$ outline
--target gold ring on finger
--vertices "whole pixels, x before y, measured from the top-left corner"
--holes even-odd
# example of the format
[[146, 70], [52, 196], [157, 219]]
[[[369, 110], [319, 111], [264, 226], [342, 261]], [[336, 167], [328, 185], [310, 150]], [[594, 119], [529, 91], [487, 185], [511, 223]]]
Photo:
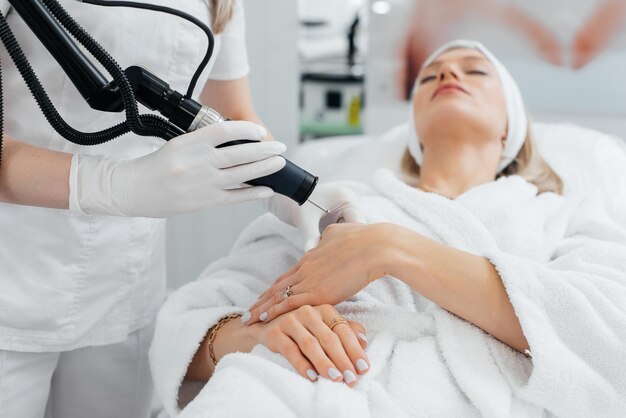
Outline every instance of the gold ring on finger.
[[331, 330], [333, 330], [334, 327], [340, 324], [344, 324], [349, 326], [349, 324], [347, 320], [343, 317], [341, 316], [337, 316], [330, 321], [328, 325]]

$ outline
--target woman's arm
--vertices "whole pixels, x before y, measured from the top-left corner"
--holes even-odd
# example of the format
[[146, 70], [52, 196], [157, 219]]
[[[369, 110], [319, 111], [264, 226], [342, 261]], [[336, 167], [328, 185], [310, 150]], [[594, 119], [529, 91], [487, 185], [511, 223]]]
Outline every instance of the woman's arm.
[[[253, 324], [260, 320], [261, 314], [267, 321], [305, 304], [314, 305], [324, 303], [336, 304], [346, 300], [375, 280], [387, 275], [396, 277], [443, 308], [476, 325], [508, 345], [522, 352], [527, 349], [528, 345], [498, 273], [488, 260], [435, 242], [398, 225], [386, 223], [368, 225], [358, 224], [331, 225], [325, 231], [318, 247], [308, 252], [293, 268], [278, 279], [273, 286], [263, 293], [250, 309], [251, 319], [246, 323]], [[296, 294], [281, 303], [280, 293], [283, 289], [291, 285]]]
[[13, 139], [5, 135], [3, 139], [2, 160], [0, 167], [0, 202], [52, 208], [67, 209], [69, 205], [69, 176], [71, 164], [72, 154], [63, 153], [33, 146]]
[[261, 141], [266, 135], [266, 130], [253, 123], [239, 121], [210, 126], [175, 138], [148, 155], [130, 160], [118, 160], [101, 156], [76, 155], [74, 159], [72, 155], [39, 148], [8, 139], [0, 171], [0, 202], [65, 209], [69, 207], [76, 213], [99, 215], [165, 217], [194, 211], [213, 206], [231, 204], [267, 197], [272, 192], [267, 188], [229, 189], [233, 185], [271, 174], [284, 167], [284, 159], [277, 156], [286, 150], [281, 144], [267, 142], [220, 150], [214, 145], [233, 139], [247, 138]]
[[[213, 348], [215, 357], [218, 362], [227, 354], [237, 352], [250, 352], [258, 342], [253, 336], [250, 328], [242, 324], [239, 318], [234, 318], [225, 323], [216, 333], [215, 339], [213, 343]], [[214, 366], [209, 352], [208, 341], [208, 332], [189, 366], [185, 379], [194, 380], [205, 381], [210, 379], [214, 370]]]
[[397, 225], [385, 224], [385, 228], [391, 229], [389, 235], [393, 241], [390, 245], [391, 250], [388, 257], [386, 271], [441, 307], [479, 327], [504, 343], [521, 352], [528, 349], [528, 344], [501, 279], [495, 268], [487, 259], [438, 243]]
[[[201, 103], [216, 110], [225, 117], [235, 120], [244, 120], [253, 122], [265, 126], [260, 118], [257, 114], [252, 101], [248, 78], [244, 77], [236, 80], [208, 80], [201, 94], [200, 99]], [[272, 139], [272, 136], [268, 129], [268, 139]]]

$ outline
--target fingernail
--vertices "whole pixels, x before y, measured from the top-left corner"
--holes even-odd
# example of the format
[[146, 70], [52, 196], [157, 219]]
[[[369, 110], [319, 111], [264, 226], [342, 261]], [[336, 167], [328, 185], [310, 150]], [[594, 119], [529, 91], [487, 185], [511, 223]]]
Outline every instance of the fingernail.
[[260, 318], [261, 321], [266, 321], [267, 317], [268, 317], [268, 313], [266, 312], [262, 312], [264, 313], [261, 313], [259, 318]]
[[366, 337], [363, 333], [359, 333], [357, 334], [360, 339], [361, 339], [366, 343], [368, 342]]
[[260, 126], [258, 126], [259, 130], [259, 133], [262, 138], [266, 137], [267, 135], [267, 131], [264, 127]]
[[335, 380], [338, 378], [342, 376], [342, 375], [336, 368], [332, 367], [330, 369], [329, 367], [328, 373], [329, 377], [333, 380]]
[[350, 370], [346, 370], [343, 374], [344, 380], [346, 383], [350, 384], [356, 381], [357, 379], [355, 374]]
[[367, 363], [364, 359], [358, 359], [356, 363], [356, 366], [359, 371], [363, 371], [368, 370], [369, 367]]
[[318, 377], [318, 375], [314, 370], [310, 369], [309, 368], [306, 372], [306, 373], [308, 377], [311, 381], [316, 381]]
[[251, 317], [251, 313], [249, 311], [245, 313], [244, 313], [241, 318], [241, 322], [244, 323], [248, 321]]

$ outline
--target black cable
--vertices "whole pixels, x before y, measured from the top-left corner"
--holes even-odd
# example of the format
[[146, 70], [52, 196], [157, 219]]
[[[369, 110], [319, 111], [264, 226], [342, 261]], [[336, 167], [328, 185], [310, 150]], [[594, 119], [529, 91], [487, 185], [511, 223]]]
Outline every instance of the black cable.
[[[126, 122], [129, 126], [132, 132], [144, 136], [155, 136], [170, 140], [172, 131], [181, 133], [183, 132], [164, 118], [156, 115], [143, 115], [140, 119], [137, 103], [131, 86], [127, 79], [123, 70], [104, 48], [79, 25], [56, 0], [42, 0], [43, 3], [62, 26], [100, 62], [113, 78], [116, 82], [123, 100], [126, 113]], [[149, 127], [142, 122], [147, 119], [153, 120]]]
[[198, 67], [191, 80], [186, 93], [185, 98], [191, 98], [195, 89], [198, 80], [212, 56], [214, 48], [214, 37], [209, 27], [201, 21], [195, 17], [179, 10], [167, 7], [150, 4], [139, 3], [126, 1], [100, 0], [81, 0], [84, 3], [100, 6], [121, 7], [128, 7], [156, 11], [175, 15], [192, 23], [204, 31], [207, 36], [208, 40], [207, 52]]
[[[182, 132], [177, 128], [173, 129], [165, 119], [152, 115], [139, 115], [135, 99], [129, 84], [127, 91], [120, 89], [122, 97], [126, 96], [125, 104], [130, 104], [127, 108], [127, 120], [112, 127], [100, 131], [88, 133], [78, 131], [72, 127], [63, 119], [54, 106], [29, 63], [11, 30], [4, 15], [0, 12], [0, 38], [36, 101], [45, 118], [57, 133], [69, 141], [81, 145], [88, 146], [102, 144], [134, 130], [138, 135], [153, 136], [169, 139], [178, 135]], [[0, 108], [0, 119], [3, 115], [3, 108]], [[154, 121], [155, 117], [162, 121]], [[120, 68], [120, 73], [125, 77]]]
[[[81, 132], [71, 127], [59, 114], [29, 63], [6, 21], [4, 16], [0, 11], [0, 38], [35, 99], [44, 116], [57, 133], [71, 142], [81, 145], [97, 145], [114, 139], [131, 131], [141, 136], [155, 136], [168, 140], [185, 132], [158, 115], [140, 115], [133, 91], [124, 72], [115, 61], [65, 10], [56, 0], [42, 0], [42, 2], [65, 29], [89, 51], [105, 68], [114, 79], [121, 95], [126, 115], [126, 121], [101, 131], [89, 133]], [[214, 38], [210, 29], [200, 20], [186, 13], [167, 7], [123, 1], [82, 0], [86, 3], [101, 6], [128, 7], [158, 11], [178, 16], [194, 24], [204, 31], [208, 39], [207, 51], [191, 80], [185, 98], [191, 98], [199, 78], [211, 58], [214, 48]], [[3, 125], [3, 103], [2, 74], [0, 69], [0, 163], [1, 165], [4, 126]]]
[[[20, 73], [36, 100], [39, 107], [50, 124], [58, 133], [71, 142], [83, 145], [93, 145], [103, 143], [109, 140], [122, 135], [130, 131], [130, 128], [124, 123], [115, 126], [98, 132], [90, 133], [83, 133], [76, 130], [66, 123], [58, 113], [26, 58], [6, 21], [4, 16], [0, 11], [0, 38]], [[4, 112], [0, 107], [0, 118], [2, 118]]]

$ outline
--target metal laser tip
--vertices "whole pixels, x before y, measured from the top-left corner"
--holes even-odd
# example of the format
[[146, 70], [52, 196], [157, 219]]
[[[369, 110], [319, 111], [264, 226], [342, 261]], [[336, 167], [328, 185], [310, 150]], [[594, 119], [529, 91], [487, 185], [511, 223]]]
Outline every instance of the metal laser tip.
[[327, 209], [326, 209], [320, 205], [316, 203], [312, 200], [311, 199], [307, 199], [308, 203], [309, 202], [327, 214], [331, 212]]

